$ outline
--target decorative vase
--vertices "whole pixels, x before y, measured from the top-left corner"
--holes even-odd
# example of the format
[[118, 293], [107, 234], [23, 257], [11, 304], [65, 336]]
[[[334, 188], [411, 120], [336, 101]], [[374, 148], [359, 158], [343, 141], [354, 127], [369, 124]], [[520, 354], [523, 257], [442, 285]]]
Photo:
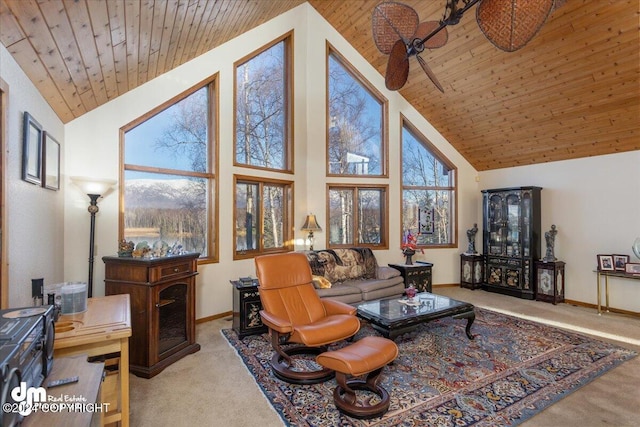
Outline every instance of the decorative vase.
[[405, 257], [405, 265], [413, 265], [412, 258], [413, 255], [415, 255], [415, 250], [409, 249], [405, 249], [404, 251], [403, 249], [403, 254]]

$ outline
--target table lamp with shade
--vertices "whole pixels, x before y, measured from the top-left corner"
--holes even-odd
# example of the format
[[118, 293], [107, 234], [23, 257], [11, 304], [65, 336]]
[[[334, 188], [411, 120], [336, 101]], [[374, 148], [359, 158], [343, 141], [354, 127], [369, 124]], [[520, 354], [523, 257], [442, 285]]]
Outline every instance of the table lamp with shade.
[[304, 231], [308, 231], [308, 235], [307, 239], [309, 240], [310, 246], [309, 250], [313, 250], [314, 236], [314, 232], [318, 231], [322, 231], [322, 230], [318, 223], [314, 214], [307, 215], [304, 223], [300, 230]]
[[92, 298], [93, 276], [94, 250], [95, 228], [95, 216], [99, 209], [97, 201], [100, 197], [104, 197], [110, 193], [117, 181], [109, 179], [104, 179], [84, 177], [70, 177], [72, 183], [78, 187], [83, 192], [89, 196], [90, 202], [88, 209], [91, 218], [90, 223], [89, 258], [89, 268], [87, 288], [88, 297]]

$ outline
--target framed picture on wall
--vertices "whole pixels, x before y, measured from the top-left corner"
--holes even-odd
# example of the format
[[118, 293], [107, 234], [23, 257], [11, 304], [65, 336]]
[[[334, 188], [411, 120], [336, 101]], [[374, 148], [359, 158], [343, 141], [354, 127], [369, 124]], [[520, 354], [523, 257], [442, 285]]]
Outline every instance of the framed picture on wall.
[[42, 127], [28, 112], [24, 112], [23, 127], [22, 179], [27, 182], [40, 185], [42, 181], [42, 152], [43, 132]]
[[599, 254], [597, 255], [598, 263], [598, 269], [601, 271], [614, 271], [615, 267], [612, 255], [607, 255]]
[[42, 173], [43, 179], [42, 186], [48, 189], [55, 190], [59, 190], [60, 186], [60, 145], [46, 130], [43, 135], [43, 169]]
[[627, 255], [620, 255], [612, 254], [613, 258], [615, 270], [620, 271], [625, 271], [625, 266], [629, 261], [631, 256]]

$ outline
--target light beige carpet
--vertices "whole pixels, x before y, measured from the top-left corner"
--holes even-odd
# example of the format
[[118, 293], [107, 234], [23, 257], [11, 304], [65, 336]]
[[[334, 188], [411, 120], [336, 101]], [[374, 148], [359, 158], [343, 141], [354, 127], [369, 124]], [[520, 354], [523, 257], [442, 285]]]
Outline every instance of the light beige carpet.
[[[220, 329], [232, 327], [230, 320], [221, 319], [197, 325], [197, 341], [202, 347], [201, 351], [176, 362], [152, 379], [143, 379], [131, 375], [130, 397], [131, 426], [211, 426], [242, 427], [255, 425], [271, 427], [284, 425], [234, 351], [220, 334]], [[526, 427], [557, 427], [635, 426], [640, 418], [640, 357], [636, 357], [609, 372], [522, 424]], [[640, 352], [640, 319], [611, 313], [598, 316], [596, 310], [564, 304], [555, 305], [534, 301], [528, 301], [479, 290], [474, 291], [453, 287], [435, 287], [434, 292], [472, 303], [479, 306], [537, 321], [543, 321], [583, 333], [603, 337]]]

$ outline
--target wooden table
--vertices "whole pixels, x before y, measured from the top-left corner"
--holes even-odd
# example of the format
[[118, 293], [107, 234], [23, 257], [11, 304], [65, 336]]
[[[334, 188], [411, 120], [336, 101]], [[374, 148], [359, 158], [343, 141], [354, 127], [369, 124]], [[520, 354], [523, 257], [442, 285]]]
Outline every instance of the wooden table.
[[608, 271], [594, 270], [597, 274], [597, 293], [598, 315], [601, 315], [602, 311], [601, 306], [601, 278], [604, 277], [605, 287], [605, 306], [606, 312], [609, 312], [609, 298], [608, 277], [614, 277], [631, 279], [640, 280], [640, 275], [635, 274], [631, 274], [620, 271]]
[[[56, 324], [56, 334], [54, 344], [54, 366], [56, 358], [84, 354], [90, 357], [119, 353], [119, 367], [117, 375], [119, 390], [115, 405], [110, 405], [110, 410], [104, 417], [104, 424], [119, 422], [122, 427], [129, 427], [129, 338], [132, 334], [130, 308], [130, 298], [128, 294], [89, 298], [86, 311], [82, 313], [61, 315]], [[109, 396], [104, 392], [102, 402], [108, 402]]]
[[[98, 402], [100, 395], [99, 391], [101, 386], [104, 363], [87, 363], [87, 355], [78, 355], [72, 357], [56, 358], [51, 372], [45, 380], [41, 387], [45, 387], [49, 403], [64, 402], [71, 404], [78, 402], [84, 404], [92, 404]], [[95, 423], [99, 424], [102, 419], [102, 412], [76, 411], [45, 412], [39, 411], [28, 415], [22, 423], [23, 427], [33, 426], [62, 427], [82, 427], [91, 426]], [[47, 385], [50, 381], [78, 375], [80, 381], [48, 389]]]

